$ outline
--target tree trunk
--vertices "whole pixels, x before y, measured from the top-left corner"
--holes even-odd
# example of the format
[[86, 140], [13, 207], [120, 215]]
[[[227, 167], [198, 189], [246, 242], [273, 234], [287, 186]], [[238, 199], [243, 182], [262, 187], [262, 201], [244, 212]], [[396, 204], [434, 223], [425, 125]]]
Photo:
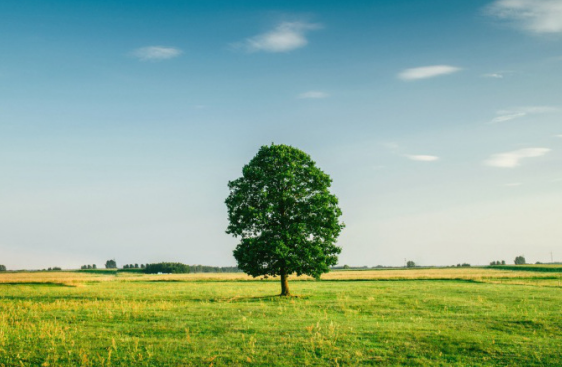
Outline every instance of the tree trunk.
[[281, 296], [290, 296], [290, 293], [288, 283], [288, 275], [284, 273], [282, 273], [281, 276]]

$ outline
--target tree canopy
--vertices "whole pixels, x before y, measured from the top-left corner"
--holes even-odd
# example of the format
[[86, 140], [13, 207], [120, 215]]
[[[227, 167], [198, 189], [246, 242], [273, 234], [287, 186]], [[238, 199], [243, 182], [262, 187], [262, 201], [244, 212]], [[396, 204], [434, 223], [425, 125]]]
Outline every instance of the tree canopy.
[[290, 146], [273, 144], [269, 146], [262, 146], [254, 158], [243, 168], [242, 177], [228, 183], [230, 193], [226, 200], [228, 211], [229, 225], [226, 232], [241, 239], [234, 252], [239, 268], [251, 276], [281, 276], [282, 295], [290, 295], [287, 278], [289, 274], [308, 275], [318, 278], [323, 273], [328, 272], [330, 266], [337, 264], [337, 255], [342, 251], [336, 244], [336, 240], [344, 226], [340, 221], [341, 211], [338, 205], [338, 199], [329, 190], [332, 181], [330, 177], [319, 168], [309, 155], [300, 150]]
[[105, 268], [110, 269], [115, 269], [117, 268], [117, 264], [115, 260], [111, 259], [113, 260], [107, 260], [105, 264]]

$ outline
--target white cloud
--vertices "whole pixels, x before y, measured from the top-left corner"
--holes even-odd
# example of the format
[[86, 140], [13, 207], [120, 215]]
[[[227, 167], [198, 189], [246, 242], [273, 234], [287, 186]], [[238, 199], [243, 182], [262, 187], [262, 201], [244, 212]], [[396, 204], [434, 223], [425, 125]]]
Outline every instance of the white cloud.
[[143, 61], [158, 61], [170, 59], [179, 56], [183, 52], [179, 49], [171, 47], [155, 46], [149, 46], [136, 49], [132, 53], [133, 56]]
[[545, 155], [551, 150], [547, 148], [527, 148], [509, 152], [497, 154], [492, 155], [489, 159], [484, 162], [486, 165], [494, 167], [511, 168], [516, 167], [520, 165], [520, 160], [527, 158], [539, 157]]
[[425, 79], [457, 72], [461, 70], [461, 68], [447, 65], [435, 65], [433, 66], [429, 66], [421, 67], [406, 69], [398, 74], [398, 78], [408, 81], [414, 80]]
[[522, 107], [514, 109], [508, 110], [500, 110], [496, 112], [497, 116], [490, 121], [490, 123], [497, 123], [509, 121], [514, 119], [523, 117], [529, 115], [546, 113], [556, 111], [557, 109], [553, 107], [545, 106], [532, 106], [530, 107]]
[[417, 161], [422, 161], [426, 162], [435, 161], [439, 160], [439, 157], [430, 155], [406, 155], [406, 157], [412, 160]]
[[503, 20], [506, 20], [527, 31], [534, 33], [562, 33], [562, 0], [497, 0], [487, 8], [487, 12], [491, 15]]
[[489, 78], [491, 78], [500, 79], [504, 77], [504, 75], [499, 73], [486, 73], [488, 74], [483, 74], [482, 77]]
[[329, 95], [327, 93], [320, 91], [310, 91], [306, 92], [299, 94], [298, 98], [303, 99], [320, 99], [327, 98]]
[[234, 48], [241, 48], [249, 52], [273, 52], [271, 53], [288, 52], [305, 46], [309, 43], [305, 35], [308, 31], [320, 29], [322, 25], [302, 22], [283, 22], [271, 31], [247, 39], [243, 42], [234, 44]]

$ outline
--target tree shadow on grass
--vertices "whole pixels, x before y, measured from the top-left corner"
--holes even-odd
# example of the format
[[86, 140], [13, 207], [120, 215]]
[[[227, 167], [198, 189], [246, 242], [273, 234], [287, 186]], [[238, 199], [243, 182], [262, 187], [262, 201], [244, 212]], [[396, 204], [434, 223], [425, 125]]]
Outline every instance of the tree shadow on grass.
[[210, 300], [211, 302], [224, 303], [252, 302], [270, 301], [273, 302], [280, 302], [288, 300], [301, 299], [306, 299], [310, 297], [305, 295], [300, 295], [282, 296], [278, 294], [274, 295], [258, 296], [238, 296], [227, 298], [215, 298]]

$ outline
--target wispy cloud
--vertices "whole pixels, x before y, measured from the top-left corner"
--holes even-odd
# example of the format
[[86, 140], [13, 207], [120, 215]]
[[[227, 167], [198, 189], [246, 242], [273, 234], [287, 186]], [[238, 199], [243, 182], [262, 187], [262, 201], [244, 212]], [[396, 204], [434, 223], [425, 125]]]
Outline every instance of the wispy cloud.
[[504, 75], [500, 73], [486, 73], [488, 74], [483, 74], [482, 77], [489, 78], [501, 79], [504, 78]]
[[149, 46], [136, 49], [130, 54], [140, 60], [145, 61], [160, 61], [170, 59], [178, 56], [183, 53], [180, 49], [172, 47], [156, 46]]
[[521, 107], [513, 109], [507, 110], [500, 110], [496, 112], [497, 116], [490, 121], [490, 123], [499, 123], [504, 122], [523, 117], [528, 115], [545, 113], [552, 112], [558, 110], [554, 107], [546, 106], [532, 106], [528, 107]]
[[489, 159], [483, 163], [489, 166], [505, 168], [511, 168], [519, 166], [522, 159], [527, 158], [539, 157], [544, 155], [551, 151], [547, 148], [527, 148], [514, 151], [492, 155]]
[[303, 99], [321, 99], [326, 98], [330, 95], [326, 93], [321, 91], [308, 91], [298, 95], [298, 98]]
[[248, 38], [244, 41], [231, 45], [235, 48], [243, 49], [248, 52], [269, 52], [273, 53], [288, 52], [305, 46], [309, 43], [305, 35], [310, 31], [320, 29], [322, 25], [303, 22], [283, 22], [276, 27], [271, 31]]
[[436, 161], [440, 159], [439, 157], [430, 155], [405, 155], [408, 159], [416, 161], [420, 161], [427, 162]]
[[544, 33], [562, 33], [562, 0], [497, 0], [486, 8], [486, 12], [490, 15], [509, 22], [526, 31], [539, 34]]
[[410, 81], [415, 80], [424, 79], [450, 74], [457, 72], [461, 70], [461, 68], [453, 66], [447, 65], [435, 65], [431, 66], [428, 66], [412, 68], [404, 70], [398, 74], [398, 78], [406, 81]]

